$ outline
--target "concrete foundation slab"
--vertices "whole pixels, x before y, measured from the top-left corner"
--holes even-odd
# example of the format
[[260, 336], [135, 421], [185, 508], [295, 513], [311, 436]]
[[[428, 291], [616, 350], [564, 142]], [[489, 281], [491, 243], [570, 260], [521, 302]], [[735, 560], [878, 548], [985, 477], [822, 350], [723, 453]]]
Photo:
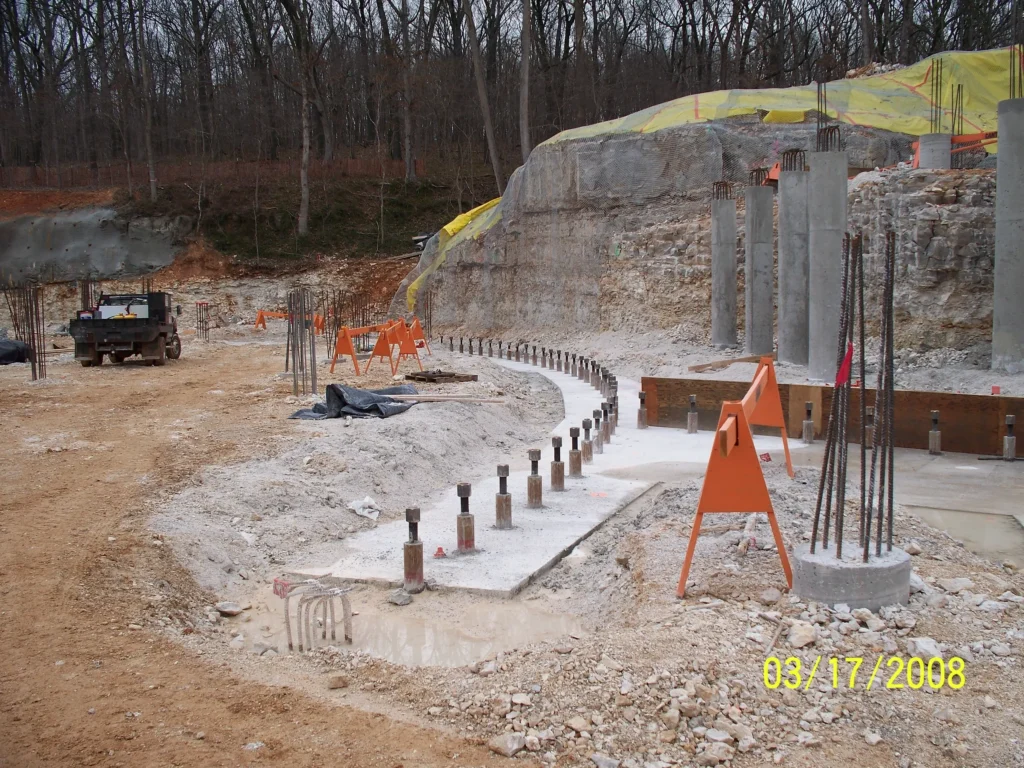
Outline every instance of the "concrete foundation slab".
[[737, 342], [737, 266], [736, 251], [737, 245], [736, 202], [732, 199], [714, 199], [711, 204], [712, 250], [712, 294], [711, 298], [712, 344], [718, 346], [735, 346]]
[[774, 269], [773, 208], [774, 192], [768, 185], [745, 188], [745, 348], [747, 353], [767, 355], [774, 351]]
[[779, 173], [778, 207], [778, 356], [780, 361], [806, 365], [808, 360], [808, 303], [809, 237], [808, 196], [809, 173], [802, 171], [783, 171]]
[[999, 150], [997, 154], [997, 180], [995, 222], [995, 252], [992, 343], [992, 369], [1015, 373], [1024, 372], [1024, 264], [1024, 98], [1000, 101], [998, 108]]
[[[607, 519], [657, 484], [657, 480], [639, 478], [638, 466], [672, 461], [681, 471], [703, 473], [712, 448], [714, 433], [681, 434], [678, 430], [653, 428], [640, 430], [624, 419], [619, 425], [614, 441], [592, 459], [583, 478], [565, 478], [565, 493], [545, 493], [542, 509], [527, 510], [525, 488], [530, 465], [525, 456], [510, 456], [511, 472], [507, 481], [513, 504], [512, 530], [499, 530], [488, 522], [475, 528], [475, 554], [457, 555], [455, 523], [460, 509], [455, 487], [421, 505], [419, 536], [425, 548], [424, 578], [434, 588], [449, 588], [510, 598], [563, 557]], [[349, 538], [339, 545], [339, 558], [329, 566], [291, 568], [291, 572], [306, 577], [332, 577], [397, 586], [403, 582], [403, 543], [408, 539], [405, 520], [383, 524]], [[566, 418], [551, 431], [552, 436], [568, 435], [570, 427], [579, 426], [601, 400], [594, 388], [565, 373], [494, 359], [493, 364], [544, 377], [555, 383], [562, 392]], [[492, 467], [466, 468], [476, 497], [489, 498], [500, 489]], [[640, 382], [618, 378], [619, 396], [625, 400], [639, 398]], [[781, 438], [757, 437], [758, 451], [781, 452]], [[440, 546], [450, 555], [438, 560], [429, 556]], [[552, 448], [544, 449], [544, 461], [552, 458]]]
[[837, 368], [837, 354], [842, 286], [842, 245], [847, 226], [847, 179], [848, 165], [846, 152], [814, 152], [809, 154], [809, 292], [808, 371], [811, 379], [830, 382], [835, 379]]
[[856, 608], [867, 608], [875, 612], [884, 606], [909, 603], [911, 556], [900, 548], [894, 548], [892, 552], [886, 552], [884, 546], [882, 556], [875, 557], [873, 549], [868, 563], [862, 563], [862, 551], [855, 541], [845, 541], [842, 560], [836, 560], [834, 543], [827, 548], [818, 547], [815, 553], [811, 555], [809, 543], [797, 545], [792, 554], [793, 578], [793, 592], [805, 601], [812, 601], [833, 605], [840, 603]]

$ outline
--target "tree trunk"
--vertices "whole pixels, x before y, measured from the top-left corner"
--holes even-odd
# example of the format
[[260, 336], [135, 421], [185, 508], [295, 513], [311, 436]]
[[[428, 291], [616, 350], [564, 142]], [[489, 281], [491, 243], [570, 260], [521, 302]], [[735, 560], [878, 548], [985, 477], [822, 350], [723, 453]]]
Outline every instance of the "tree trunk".
[[405, 162], [405, 182], [412, 182], [416, 180], [415, 160], [413, 154], [413, 132], [411, 110], [411, 70], [413, 59], [410, 42], [409, 28], [410, 22], [409, 17], [408, 0], [402, 0], [401, 10], [402, 14], [403, 60], [403, 83], [402, 106], [403, 134], [403, 154]]
[[527, 162], [531, 149], [529, 113], [529, 68], [531, 49], [531, 10], [531, 0], [522, 0], [523, 6], [523, 17], [521, 33], [521, 55], [519, 121], [520, 138], [523, 164]]
[[298, 215], [298, 236], [308, 236], [309, 228], [308, 222], [309, 214], [309, 182], [308, 173], [310, 154], [310, 143], [311, 139], [309, 86], [307, 72], [300, 78], [301, 86], [301, 130], [302, 136], [300, 174], [300, 205]]
[[[583, 57], [584, 49], [585, 15], [585, 6], [583, 0], [574, 0], [573, 8], [574, 22], [573, 34], [574, 38], [574, 71], [576, 107], [576, 125], [583, 125], [586, 121], [586, 112], [584, 95], [585, 89], [584, 85], [586, 76]], [[594, 51], [595, 61], [597, 56], [596, 28], [595, 30]]]
[[462, 0], [467, 24], [467, 32], [472, 54], [473, 66], [490, 158], [499, 194], [504, 194], [505, 184], [497, 149], [492, 118], [488, 101], [487, 90], [480, 49], [470, 0]]
[[872, 63], [873, 59], [873, 38], [872, 27], [867, 0], [861, 0], [860, 9], [860, 23], [862, 39], [862, 66], [866, 66]]

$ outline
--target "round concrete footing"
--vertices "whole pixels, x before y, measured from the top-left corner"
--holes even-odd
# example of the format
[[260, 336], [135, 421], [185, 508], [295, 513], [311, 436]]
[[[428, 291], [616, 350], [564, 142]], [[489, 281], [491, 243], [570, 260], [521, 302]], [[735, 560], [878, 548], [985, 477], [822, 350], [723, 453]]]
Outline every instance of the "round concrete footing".
[[825, 550], [819, 545], [815, 553], [811, 555], [809, 543], [796, 546], [792, 555], [793, 570], [793, 592], [803, 600], [818, 602], [830, 605], [845, 604], [852, 608], [867, 608], [875, 612], [884, 606], [909, 603], [911, 560], [910, 555], [900, 548], [887, 553], [884, 544], [882, 556], [875, 556], [873, 543], [869, 563], [862, 563], [862, 549], [853, 542], [844, 542], [843, 560], [836, 560], [834, 542]]

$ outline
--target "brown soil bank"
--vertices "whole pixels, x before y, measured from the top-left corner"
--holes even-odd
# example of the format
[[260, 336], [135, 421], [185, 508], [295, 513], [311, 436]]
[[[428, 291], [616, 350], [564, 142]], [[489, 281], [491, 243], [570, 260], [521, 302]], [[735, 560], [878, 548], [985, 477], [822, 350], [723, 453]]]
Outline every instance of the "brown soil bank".
[[[298, 766], [469, 766], [495, 762], [481, 746], [374, 715], [317, 702], [284, 684], [272, 687], [242, 681], [193, 652], [136, 626], [147, 613], [171, 618], [184, 615], [188, 604], [207, 599], [143, 525], [146, 503], [186, 481], [200, 465], [240, 459], [266, 448], [276, 412], [239, 396], [255, 378], [277, 368], [277, 350], [221, 348], [207, 356], [190, 344], [180, 361], [157, 370], [130, 365], [86, 370], [73, 364], [51, 366], [51, 379], [31, 386], [16, 365], [0, 371], [0, 408], [9, 437], [0, 448], [5, 487], [0, 501], [0, 584], [4, 585], [0, 638], [0, 766], [229, 766], [256, 764]], [[171, 423], [196, 416], [206, 424], [193, 439], [175, 440]]]

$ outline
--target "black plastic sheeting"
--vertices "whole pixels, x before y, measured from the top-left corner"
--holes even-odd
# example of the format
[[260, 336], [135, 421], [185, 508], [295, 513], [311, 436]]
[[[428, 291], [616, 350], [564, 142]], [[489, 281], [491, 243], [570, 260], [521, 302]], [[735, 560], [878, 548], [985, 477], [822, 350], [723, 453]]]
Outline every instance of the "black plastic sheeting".
[[398, 401], [387, 396], [401, 394], [405, 395], [418, 394], [416, 388], [411, 385], [403, 385], [376, 390], [365, 390], [337, 384], [331, 384], [326, 387], [325, 402], [315, 404], [312, 409], [301, 409], [288, 418], [297, 419], [315, 420], [348, 416], [355, 418], [387, 418], [404, 412], [417, 403], [413, 401]]
[[30, 358], [30, 349], [29, 345], [23, 342], [15, 340], [0, 340], [0, 365], [5, 365], [13, 363], [18, 363], [29, 362]]

